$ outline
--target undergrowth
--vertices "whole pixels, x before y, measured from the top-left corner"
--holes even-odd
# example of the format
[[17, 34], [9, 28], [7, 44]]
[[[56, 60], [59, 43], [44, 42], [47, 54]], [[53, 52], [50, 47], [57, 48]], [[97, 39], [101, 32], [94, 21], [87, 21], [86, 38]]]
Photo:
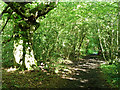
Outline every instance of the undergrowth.
[[117, 65], [113, 64], [112, 65], [102, 64], [100, 67], [103, 73], [104, 73], [104, 77], [108, 83], [111, 87], [112, 88], [118, 88], [118, 84], [120, 81], [119, 82], [120, 78], [118, 76], [118, 70]]

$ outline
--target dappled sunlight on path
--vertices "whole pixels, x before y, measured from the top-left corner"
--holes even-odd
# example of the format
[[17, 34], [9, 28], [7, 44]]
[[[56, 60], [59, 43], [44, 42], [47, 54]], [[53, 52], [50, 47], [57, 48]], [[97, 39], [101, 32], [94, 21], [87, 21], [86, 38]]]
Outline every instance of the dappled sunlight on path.
[[3, 73], [2, 71], [3, 76], [2, 80], [3, 86], [9, 88], [21, 87], [42, 88], [87, 88], [91, 87], [96, 88], [109, 88], [109, 87], [106, 82], [103, 78], [103, 75], [99, 67], [101, 63], [104, 63], [104, 61], [96, 58], [91, 58], [87, 56], [87, 58], [80, 59], [75, 61], [65, 60], [63, 66], [66, 66], [64, 67], [59, 68], [57, 73], [53, 72], [55, 71], [49, 72], [45, 70], [35, 70], [15, 71], [16, 70], [12, 68], [8, 69], [3, 69]]
[[[75, 87], [86, 87], [84, 88], [89, 87], [93, 87], [106, 88], [108, 87], [105, 81], [102, 77], [102, 74], [99, 67], [100, 65], [101, 64], [106, 62], [102, 60], [100, 60], [95, 58], [95, 59], [88, 56], [89, 57], [82, 59], [77, 60], [79, 61], [72, 61], [74, 62], [70, 64], [66, 64], [68, 65], [68, 70], [62, 72], [66, 72], [67, 73], [63, 73], [61, 76], [62, 78], [72, 80], [74, 83], [73, 82], [74, 86]], [[70, 72], [72, 73], [69, 73]]]

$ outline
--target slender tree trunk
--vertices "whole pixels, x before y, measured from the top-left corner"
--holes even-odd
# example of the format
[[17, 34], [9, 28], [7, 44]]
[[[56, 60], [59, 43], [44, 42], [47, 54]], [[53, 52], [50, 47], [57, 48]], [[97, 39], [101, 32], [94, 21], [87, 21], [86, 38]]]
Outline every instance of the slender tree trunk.
[[105, 58], [104, 50], [101, 39], [100, 30], [98, 27], [98, 34], [100, 45], [102, 52], [103, 57], [106, 62], [106, 56]]
[[86, 35], [86, 32], [80, 40], [79, 38], [79, 42], [80, 42], [78, 47], [78, 51], [79, 49], [77, 56], [78, 54], [78, 58], [81, 54], [81, 51], [80, 50], [83, 42]]
[[[117, 44], [118, 44], [118, 56], [120, 56], [120, 1], [118, 2], [118, 32], [117, 32], [118, 40], [117, 40]], [[120, 58], [120, 57], [119, 57]]]

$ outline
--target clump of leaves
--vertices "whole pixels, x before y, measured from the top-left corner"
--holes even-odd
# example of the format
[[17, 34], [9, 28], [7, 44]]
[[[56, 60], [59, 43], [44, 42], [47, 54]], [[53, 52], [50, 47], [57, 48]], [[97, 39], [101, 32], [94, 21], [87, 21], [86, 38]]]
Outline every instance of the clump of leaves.
[[105, 76], [105, 78], [110, 86], [114, 88], [118, 88], [118, 84], [116, 83], [120, 82], [118, 78], [118, 70], [116, 65], [114, 64], [110, 65], [104, 64], [102, 64], [100, 68], [101, 68]]

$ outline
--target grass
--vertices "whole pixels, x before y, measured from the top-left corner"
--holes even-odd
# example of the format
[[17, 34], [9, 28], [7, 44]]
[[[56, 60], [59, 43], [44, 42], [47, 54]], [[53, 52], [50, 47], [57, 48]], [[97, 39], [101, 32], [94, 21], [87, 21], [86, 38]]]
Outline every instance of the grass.
[[[59, 73], [60, 69], [64, 69], [62, 70], [66, 69], [65, 65], [63, 64], [64, 65], [57, 63], [56, 63], [54, 67], [52, 67], [54, 66], [49, 66], [54, 68], [52, 68], [51, 69], [49, 68], [48, 68], [49, 70], [48, 71], [44, 69], [42, 70], [29, 70], [21, 71], [15, 68], [7, 68], [9, 69], [3, 68], [2, 71], [2, 88], [7, 89], [12, 88], [10, 89], [21, 88], [41, 88], [39, 89], [44, 88], [64, 88], [71, 87], [72, 89], [73, 82], [71, 85], [71, 82], [69, 80], [61, 78], [62, 77], [58, 75], [60, 72]], [[58, 70], [58, 72], [55, 71]], [[72, 86], [69, 86], [70, 85]]]
[[[71, 66], [75, 65], [74, 67], [75, 69], [77, 65], [72, 63], [75, 63], [69, 60], [57, 60], [60, 62], [55, 62], [51, 64], [44, 68], [42, 68], [47, 65], [44, 65], [43, 67], [39, 67], [39, 69], [35, 68], [35, 70], [29, 70], [21, 71], [17, 69], [13, 68], [3, 68], [2, 71], [2, 88], [7, 89], [23, 88], [55, 88], [74, 88], [77, 86], [75, 85], [80, 85], [76, 80], [71, 79], [71, 78], [74, 73], [69, 71], [69, 69], [68, 71], [69, 65], [74, 64]], [[117, 74], [118, 74], [118, 70], [116, 65], [108, 65], [104, 64], [100, 66], [103, 73], [104, 74], [100, 75], [99, 73], [97, 74], [104, 77], [109, 84], [110, 86], [110, 88], [118, 88], [118, 81], [120, 81]], [[88, 84], [83, 85], [83, 87], [88, 87], [90, 85], [91, 87], [91, 82], [88, 86]], [[79, 75], [79, 79], [83, 78], [84, 79], [86, 77]], [[101, 85], [100, 82], [103, 81], [104, 81], [104, 79], [100, 79], [99, 85]], [[78, 73], [82, 75], [82, 72], [80, 72]], [[65, 78], [64, 79], [63, 74], [65, 74]], [[95, 75], [94, 71], [92, 74], [93, 75]], [[86, 79], [91, 80], [89, 77]], [[84, 61], [82, 65], [86, 63]], [[85, 75], [90, 75], [86, 73]], [[79, 67], [77, 68], [81, 68], [83, 67]], [[82, 59], [81, 63], [83, 61]], [[97, 78], [96, 78], [97, 80], [99, 79]], [[79, 63], [78, 66], [80, 65]], [[89, 60], [91, 60], [90, 58]], [[71, 77], [69, 77], [70, 75]], [[94, 78], [95, 80], [95, 77]], [[81, 85], [82, 86], [82, 83]]]
[[112, 65], [102, 64], [100, 67], [103, 73], [104, 73], [104, 77], [108, 83], [112, 88], [118, 88], [118, 84], [120, 81], [119, 82], [120, 78], [118, 76], [118, 70], [117, 65], [113, 64]]
[[33, 70], [31, 71], [23, 71], [25, 72], [20, 71], [8, 72], [5, 70], [3, 70], [2, 73], [4, 75], [2, 79], [2, 88], [6, 89], [10, 89], [11, 87], [11, 89], [18, 88], [61, 88], [65, 87], [63, 88], [67, 87], [66, 88], [68, 87], [70, 83], [69, 84], [69, 80], [62, 79], [62, 78], [51, 72], [52, 73], [37, 71], [38, 70], [34, 71]]

